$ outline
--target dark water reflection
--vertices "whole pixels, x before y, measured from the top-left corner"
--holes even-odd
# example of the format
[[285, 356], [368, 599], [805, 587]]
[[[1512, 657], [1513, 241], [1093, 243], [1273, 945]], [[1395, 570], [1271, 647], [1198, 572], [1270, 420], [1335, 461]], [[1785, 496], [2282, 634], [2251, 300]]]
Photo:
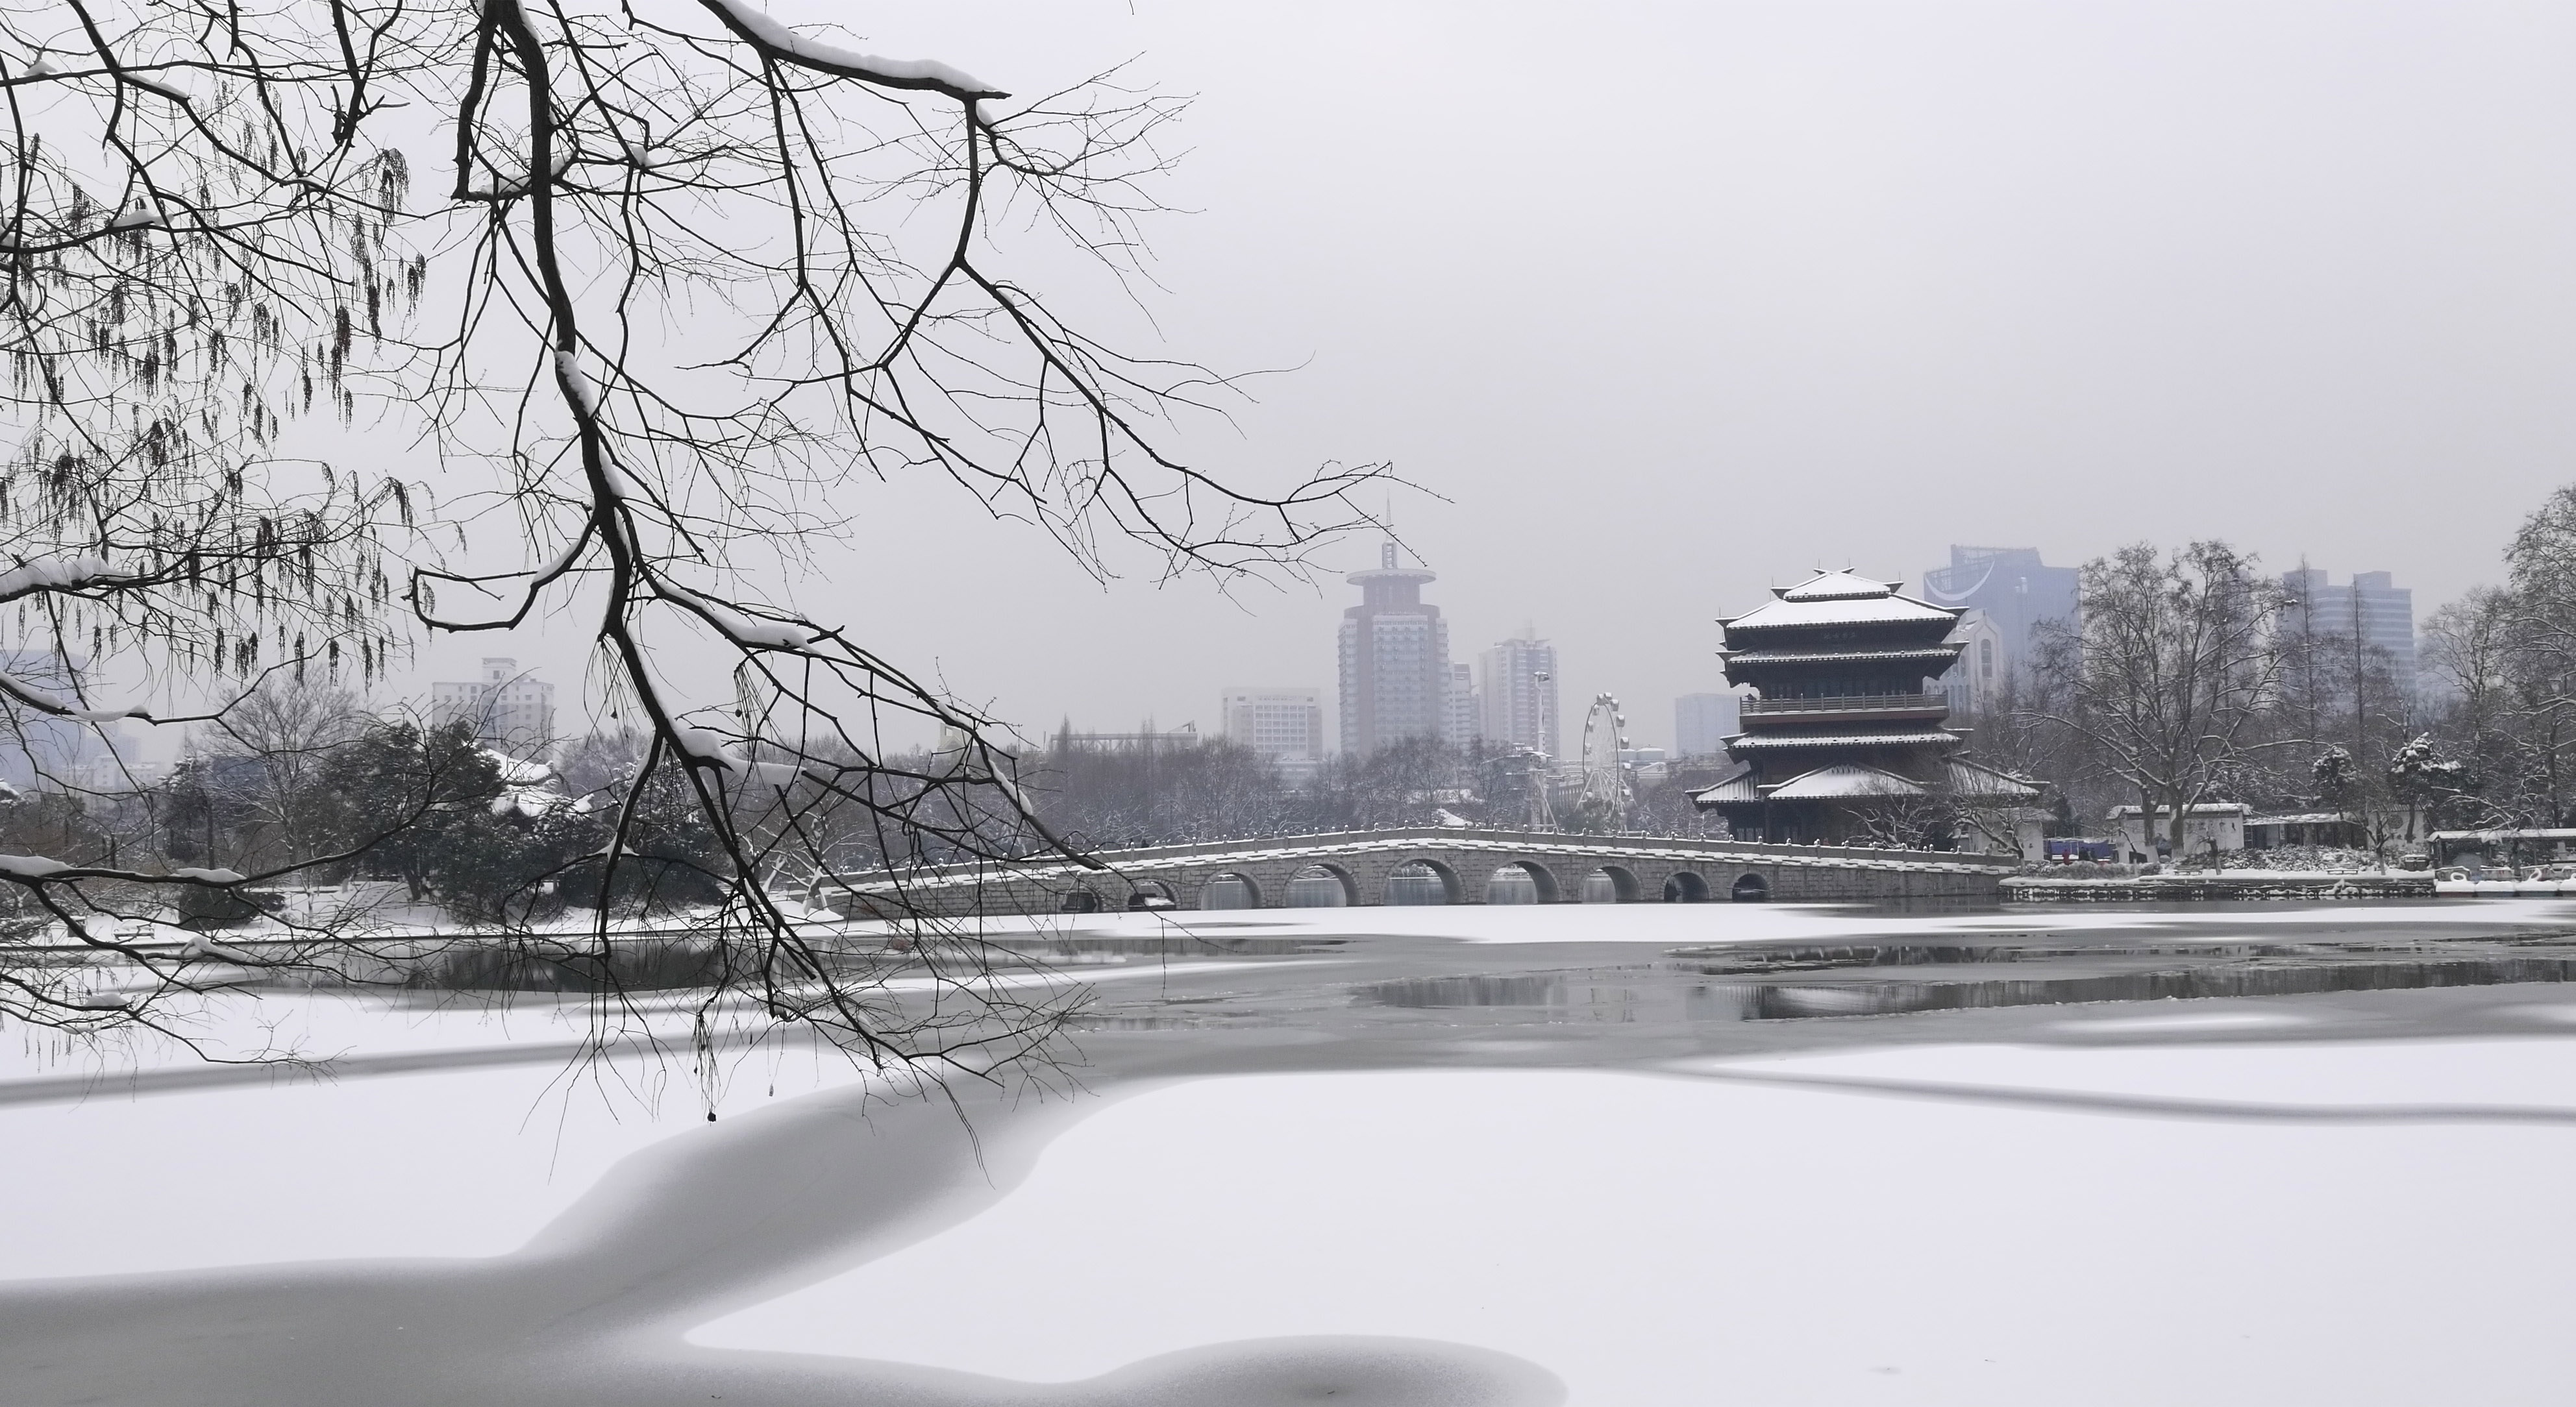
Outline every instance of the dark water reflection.
[[2052, 978], [1967, 978], [1958, 980], [1825, 984], [1746, 984], [1746, 1019], [1786, 1019], [2083, 1003], [2209, 999], [2565, 982], [2576, 979], [2576, 957], [2552, 958], [2457, 958], [2411, 962], [2332, 962], [2258, 965]]
[[2576, 982], [2576, 943], [2556, 936], [2457, 943], [2293, 942], [2092, 944], [2008, 943], [1866, 943], [1682, 950], [1651, 964], [1534, 973], [1415, 977], [1361, 984], [1351, 990], [1361, 1005], [1410, 1010], [1523, 1009], [1553, 1021], [1774, 1021], [1992, 1008], [2389, 991]]

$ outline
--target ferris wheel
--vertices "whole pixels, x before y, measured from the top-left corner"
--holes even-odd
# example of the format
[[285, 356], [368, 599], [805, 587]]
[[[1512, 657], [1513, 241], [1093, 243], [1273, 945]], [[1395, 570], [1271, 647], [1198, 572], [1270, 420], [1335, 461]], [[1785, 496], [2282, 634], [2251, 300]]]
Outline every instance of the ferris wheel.
[[1605, 692], [1596, 696], [1586, 713], [1581, 745], [1582, 791], [1577, 805], [1580, 813], [1613, 831], [1624, 831], [1630, 800], [1628, 774], [1622, 754], [1629, 744], [1624, 734], [1626, 723], [1615, 696]]

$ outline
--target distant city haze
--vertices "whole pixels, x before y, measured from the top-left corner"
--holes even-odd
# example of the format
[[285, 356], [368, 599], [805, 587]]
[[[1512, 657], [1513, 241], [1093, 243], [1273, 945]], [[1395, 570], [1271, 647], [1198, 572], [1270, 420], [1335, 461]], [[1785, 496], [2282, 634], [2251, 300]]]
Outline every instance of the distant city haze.
[[[2224, 537], [2261, 553], [2266, 571], [2390, 572], [2422, 616], [2498, 570], [2512, 528], [2576, 467], [2576, 12], [2552, 6], [2151, 3], [1726, 5], [951, 3], [840, 8], [778, 0], [782, 20], [851, 22], [873, 52], [944, 59], [1032, 98], [1136, 55], [1126, 80], [1197, 95], [1160, 195], [1190, 213], [1150, 221], [1153, 327], [1068, 263], [1062, 288], [1135, 348], [1234, 370], [1294, 368], [1249, 384], [1258, 399], [1179, 442], [1205, 468], [1271, 483], [1318, 460], [1386, 461], [1428, 493], [1392, 496], [1394, 520], [1464, 663], [1528, 627], [1555, 648], [1563, 700], [1619, 694], [1640, 744], [1670, 745], [1677, 697], [1721, 690], [1714, 625], [1823, 565], [1922, 587], [1955, 543], [2031, 548], [2063, 568], [2129, 541]], [[817, 558], [799, 601], [871, 646], [1041, 737], [1065, 716], [1081, 728], [1218, 727], [1222, 690], [1243, 683], [1336, 691], [1336, 629], [1380, 543], [1358, 536], [1322, 559], [1315, 587], [1155, 585], [1153, 561], [1117, 557], [1131, 578], [1095, 587], [1046, 539], [925, 476], [850, 487], [863, 537]], [[551, 628], [430, 644], [415, 671], [418, 692], [505, 653], [580, 698], [576, 660], [544, 644]]]

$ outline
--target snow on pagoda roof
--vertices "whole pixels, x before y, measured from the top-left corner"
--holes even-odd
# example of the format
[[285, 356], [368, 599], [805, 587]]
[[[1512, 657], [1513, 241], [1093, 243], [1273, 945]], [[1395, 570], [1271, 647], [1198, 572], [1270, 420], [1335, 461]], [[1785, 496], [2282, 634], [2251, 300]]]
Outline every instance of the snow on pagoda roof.
[[1822, 747], [1953, 745], [1963, 741], [1958, 734], [1943, 729], [1896, 733], [1814, 735], [1743, 734], [1727, 739], [1725, 745], [1730, 753]]
[[2035, 799], [2043, 794], [2044, 788], [2032, 778], [1980, 763], [1964, 757], [1954, 756], [1946, 759], [1950, 787], [1956, 794], [1982, 799]]
[[1791, 588], [1774, 588], [1775, 600], [1741, 616], [1720, 622], [1730, 630], [1809, 626], [1954, 622], [1962, 613], [1898, 594], [1895, 584], [1875, 581], [1847, 571], [1823, 572]]
[[1862, 577], [1847, 569], [1821, 573], [1805, 582], [1791, 588], [1773, 588], [1778, 599], [1803, 602], [1884, 598], [1890, 596], [1901, 583], [1885, 583]]
[[1917, 783], [1878, 768], [1858, 764], [1842, 763], [1811, 770], [1773, 788], [1769, 794], [1771, 800], [1803, 800], [1914, 796], [1925, 795], [1924, 788]]
[[1964, 648], [1959, 644], [1952, 643], [1925, 647], [1850, 651], [1810, 651], [1791, 649], [1722, 649], [1718, 652], [1731, 665], [1762, 665], [1786, 663], [1831, 663], [1914, 660], [1953, 660]]
[[1734, 769], [1715, 784], [1692, 794], [1695, 806], [1705, 808], [1720, 804], [1759, 802], [1762, 798], [1754, 783], [1752, 769], [1749, 764], [1737, 763]]

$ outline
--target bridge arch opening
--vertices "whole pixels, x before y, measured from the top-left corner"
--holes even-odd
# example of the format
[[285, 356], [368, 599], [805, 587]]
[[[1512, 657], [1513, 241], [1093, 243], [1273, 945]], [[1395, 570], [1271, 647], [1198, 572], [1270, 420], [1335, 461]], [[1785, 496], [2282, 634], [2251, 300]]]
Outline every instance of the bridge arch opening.
[[1131, 911], [1172, 908], [1177, 906], [1177, 897], [1169, 886], [1162, 881], [1147, 879], [1132, 882], [1126, 906]]
[[1694, 871], [1682, 870], [1668, 877], [1663, 887], [1662, 898], [1666, 903], [1705, 903], [1711, 899], [1711, 889], [1707, 879]]
[[1210, 878], [1202, 888], [1198, 907], [1203, 910], [1260, 908], [1263, 897], [1257, 883], [1251, 876], [1236, 872], [1224, 872]]
[[1642, 887], [1634, 872], [1620, 865], [1603, 865], [1584, 878], [1580, 898], [1583, 903], [1635, 903], [1642, 897]]
[[1770, 899], [1770, 885], [1765, 877], [1757, 873], [1747, 872], [1734, 881], [1730, 891], [1731, 900], [1735, 902], [1761, 902]]
[[1463, 884], [1455, 870], [1442, 862], [1424, 857], [1411, 857], [1393, 866], [1385, 883], [1382, 902], [1387, 905], [1452, 905], [1464, 902]]
[[1487, 882], [1485, 901], [1489, 904], [1547, 904], [1559, 902], [1562, 897], [1560, 886], [1552, 872], [1539, 862], [1523, 860], [1506, 863], [1493, 871]]
[[1324, 863], [1304, 865], [1294, 873], [1286, 886], [1283, 901], [1284, 907], [1349, 907], [1358, 904], [1358, 886], [1354, 876], [1340, 866]]
[[1093, 913], [1101, 910], [1101, 897], [1094, 891], [1087, 888], [1075, 888], [1063, 894], [1059, 909], [1066, 913]]

